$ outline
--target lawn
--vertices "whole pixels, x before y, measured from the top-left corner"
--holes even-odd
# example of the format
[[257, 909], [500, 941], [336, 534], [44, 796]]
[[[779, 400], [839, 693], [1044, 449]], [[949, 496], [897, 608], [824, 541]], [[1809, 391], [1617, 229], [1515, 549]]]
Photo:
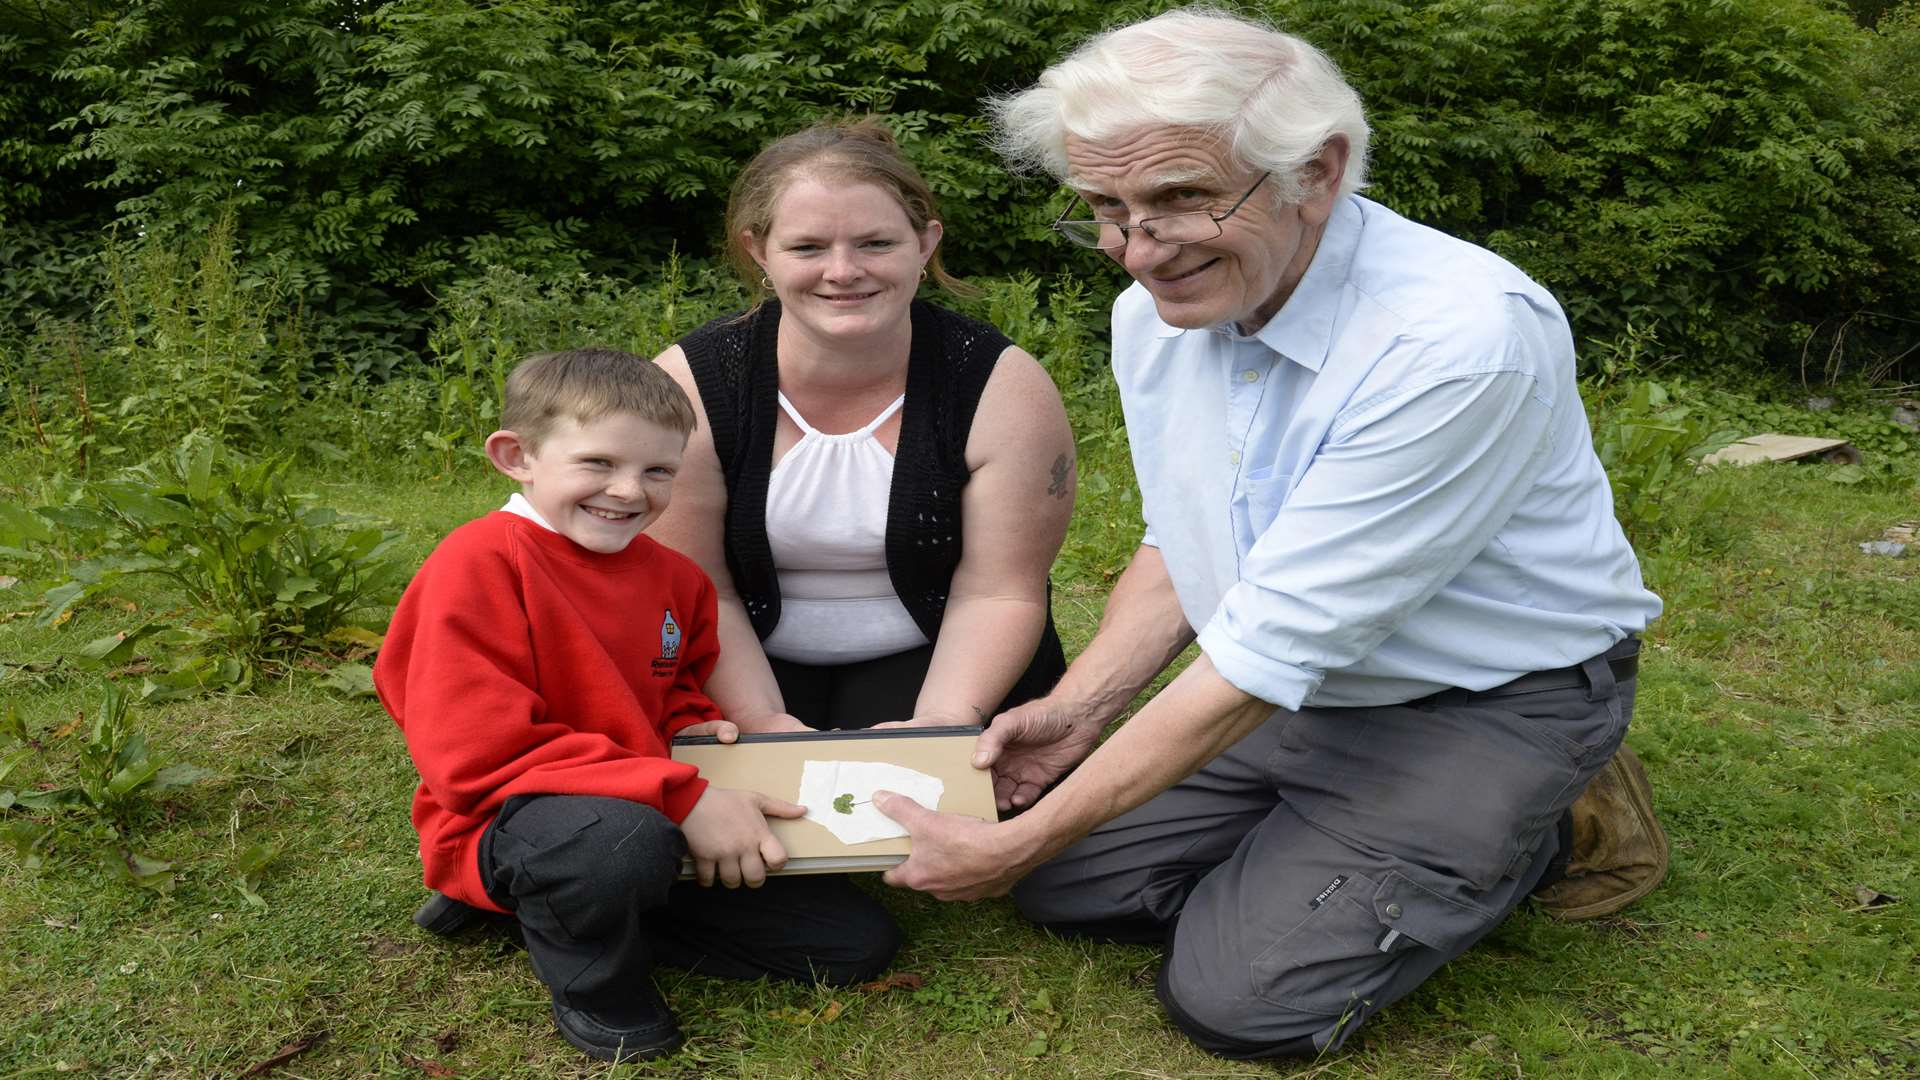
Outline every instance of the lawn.
[[[87, 819], [63, 814], [37, 867], [21, 853], [0, 853], [0, 1076], [237, 1077], [285, 1053], [271, 1077], [880, 1076], [1268, 1076], [1275, 1065], [1220, 1061], [1195, 1050], [1165, 1021], [1151, 993], [1157, 950], [1059, 941], [1023, 923], [1004, 899], [951, 906], [868, 882], [909, 929], [891, 984], [842, 991], [726, 982], [663, 971], [660, 982], [691, 1037], [684, 1052], [658, 1063], [610, 1068], [584, 1059], [554, 1035], [543, 989], [503, 938], [439, 941], [407, 921], [423, 897], [405, 805], [413, 780], [398, 733], [374, 701], [324, 684], [326, 661], [268, 669], [250, 690], [134, 707], [153, 748], [215, 775], [142, 803], [133, 821], [140, 850], [174, 865], [165, 893], [102, 872]], [[1669, 608], [1648, 639], [1631, 742], [1646, 762], [1673, 846], [1673, 872], [1662, 889], [1615, 918], [1567, 925], [1525, 908], [1475, 950], [1363, 1030], [1343, 1054], [1278, 1070], [1324, 1077], [1567, 1076], [1916, 1077], [1920, 1058], [1920, 559], [1864, 555], [1857, 544], [1920, 514], [1920, 495], [1892, 484], [1835, 484], [1831, 465], [1772, 465], [1697, 480], [1687, 498], [1726, 497], [1708, 531], [1643, 544], [1648, 577]], [[56, 761], [78, 741], [70, 721], [93, 708], [101, 679], [65, 659], [91, 639], [180, 614], [181, 598], [155, 585], [93, 598], [65, 625], [39, 629], [31, 617], [52, 565], [24, 561], [0, 574], [21, 579], [0, 590], [0, 691]], [[1112, 440], [1088, 445], [1080, 510], [1057, 572], [1057, 612], [1071, 653], [1090, 635], [1108, 585], [1138, 528], [1122, 451]], [[297, 473], [292, 482], [327, 506], [386, 518], [416, 562], [447, 529], [500, 503], [507, 489], [470, 461], [448, 476]], [[29, 503], [46, 496], [36, 461], [14, 459], [0, 500]], [[262, 905], [244, 895], [238, 859], [257, 843], [281, 854], [247, 883]], [[39, 759], [29, 756], [8, 785], [30, 788]], [[11, 810], [0, 826], [54, 819]]]

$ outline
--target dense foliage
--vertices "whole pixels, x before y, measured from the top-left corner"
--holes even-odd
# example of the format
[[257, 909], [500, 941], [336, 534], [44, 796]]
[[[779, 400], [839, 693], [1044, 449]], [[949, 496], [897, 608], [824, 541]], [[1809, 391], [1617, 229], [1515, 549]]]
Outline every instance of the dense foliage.
[[[310, 0], [55, 0], [0, 4], [0, 317], [17, 335], [45, 315], [83, 316], [101, 296], [103, 227], [150, 237], [202, 234], [231, 213], [246, 270], [296, 307], [303, 347], [319, 364], [381, 374], [424, 341], [432, 297], [495, 266], [551, 279], [587, 273], [648, 280], [669, 251], [712, 253], [724, 190], [740, 163], [768, 138], [826, 113], [884, 112], [947, 201], [949, 256], [960, 271], [992, 275], [1090, 266], [1043, 235], [1052, 185], [1007, 176], [982, 143], [981, 95], [1023, 84], [1082, 35], [1165, 3], [1094, 5], [1081, 0], [608, 1]], [[1865, 26], [1818, 0], [1276, 0], [1255, 7], [1331, 51], [1363, 91], [1378, 129], [1373, 195], [1414, 217], [1493, 245], [1557, 291], [1583, 337], [1613, 339], [1631, 329], [1698, 363], [1792, 365], [1807, 351], [1822, 373], [1883, 373], [1914, 335], [1897, 304], [1920, 289], [1920, 20], [1911, 1]]]
[[1900, 303], [1920, 286], [1920, 218], [1911, 148], [1915, 104], [1911, 71], [1892, 51], [1914, 49], [1913, 21], [1888, 23], [1884, 37], [1863, 31], [1825, 5], [1807, 0], [1581, 0], [1490, 4], [1469, 0], [1403, 6], [1346, 0], [1338, 4], [1300, 3], [1307, 35], [1331, 42], [1369, 99], [1381, 134], [1375, 195], [1417, 219], [1486, 241], [1554, 290], [1585, 335], [1615, 337], [1631, 326], [1656, 328], [1662, 340], [1697, 357], [1747, 362], [1771, 347], [1779, 356], [1801, 346], [1807, 324]]

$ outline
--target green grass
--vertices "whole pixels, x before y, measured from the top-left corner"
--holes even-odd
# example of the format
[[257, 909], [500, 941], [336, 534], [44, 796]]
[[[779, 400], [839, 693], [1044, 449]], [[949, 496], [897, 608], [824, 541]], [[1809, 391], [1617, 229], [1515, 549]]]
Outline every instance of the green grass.
[[[870, 883], [909, 930], [896, 970], [924, 979], [919, 988], [834, 990], [725, 982], [663, 971], [660, 981], [692, 1038], [683, 1053], [657, 1064], [611, 1068], [590, 1062], [558, 1040], [524, 957], [496, 938], [448, 943], [415, 931], [407, 916], [423, 897], [405, 805], [413, 780], [399, 734], [371, 698], [344, 699], [300, 665], [240, 696], [211, 696], [136, 710], [155, 747], [220, 775], [154, 802], [137, 829], [142, 849], [176, 864], [177, 885], [167, 896], [102, 877], [80, 828], [63, 825], [43, 867], [0, 856], [0, 1076], [233, 1077], [304, 1036], [328, 1035], [271, 1075], [288, 1077], [573, 1076], [1273, 1076], [1274, 1066], [1220, 1061], [1195, 1050], [1163, 1019], [1151, 992], [1157, 950], [1059, 941], [1023, 923], [1005, 900], [951, 906]], [[1670, 608], [1649, 638], [1633, 732], [1675, 847], [1666, 886], [1616, 918], [1568, 926], [1525, 908], [1479, 947], [1362, 1030], [1344, 1054], [1284, 1070], [1307, 1076], [1428, 1077], [1598, 1076], [1913, 1077], [1920, 1068], [1920, 558], [1871, 558], [1855, 547], [1896, 521], [1920, 518], [1914, 492], [1835, 484], [1816, 466], [1766, 466], [1699, 482], [1727, 487], [1733, 500], [1706, 544], [1695, 531], [1645, 546], [1649, 577]], [[0, 623], [0, 693], [43, 733], [90, 707], [96, 680], [59, 660], [86, 641], [168, 613], [178, 602], [157, 589], [90, 603], [66, 626], [37, 630], [26, 616]], [[1057, 611], [1070, 651], [1084, 643], [1138, 532], [1138, 510], [1120, 444], [1096, 437], [1082, 445], [1089, 484], [1057, 572]], [[449, 528], [499, 503], [507, 489], [473, 463], [455, 476], [300, 477], [328, 506], [383, 515], [405, 531], [417, 559]], [[284, 849], [258, 888], [268, 907], [249, 906], [235, 884], [237, 854], [262, 841]], [[51, 566], [5, 569], [23, 581], [0, 592], [0, 612], [31, 611]], [[1857, 885], [1903, 899], [1862, 909]]]

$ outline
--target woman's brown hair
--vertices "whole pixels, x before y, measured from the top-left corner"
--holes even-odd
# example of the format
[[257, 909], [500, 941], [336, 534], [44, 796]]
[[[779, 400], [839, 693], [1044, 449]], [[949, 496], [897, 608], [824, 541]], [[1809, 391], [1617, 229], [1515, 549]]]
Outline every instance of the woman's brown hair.
[[[757, 302], [770, 295], [744, 236], [765, 237], [771, 228], [774, 207], [782, 193], [797, 177], [810, 176], [845, 183], [869, 183], [889, 193], [902, 208], [916, 234], [922, 234], [939, 213], [932, 190], [886, 128], [870, 119], [827, 121], [777, 139], [762, 149], [737, 177], [730, 194], [725, 224], [730, 262]], [[948, 291], [966, 296], [976, 291], [945, 271], [937, 247], [926, 265], [929, 278]]]

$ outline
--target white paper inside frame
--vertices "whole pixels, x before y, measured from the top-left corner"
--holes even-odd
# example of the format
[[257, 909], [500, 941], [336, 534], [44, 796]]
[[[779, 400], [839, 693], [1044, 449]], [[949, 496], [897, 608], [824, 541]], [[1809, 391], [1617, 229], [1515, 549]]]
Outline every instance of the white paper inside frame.
[[[912, 769], [885, 763], [831, 760], [805, 760], [796, 801], [807, 809], [806, 818], [828, 828], [843, 844], [852, 845], [909, 835], [905, 828], [879, 812], [871, 802], [874, 790], [887, 790], [907, 796], [927, 809], [938, 809], [945, 784], [938, 778]], [[848, 793], [853, 797], [852, 813], [841, 813], [833, 808], [834, 800]]]

